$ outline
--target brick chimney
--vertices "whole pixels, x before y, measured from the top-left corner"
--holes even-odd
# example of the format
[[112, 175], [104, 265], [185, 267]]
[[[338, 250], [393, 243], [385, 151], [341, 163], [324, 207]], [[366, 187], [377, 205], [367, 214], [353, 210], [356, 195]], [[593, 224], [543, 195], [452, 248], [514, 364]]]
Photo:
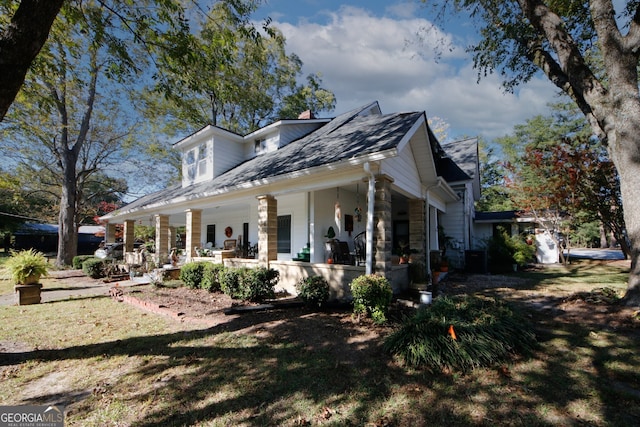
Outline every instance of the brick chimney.
[[309, 110], [307, 110], [303, 112], [298, 116], [298, 119], [306, 120], [311, 119], [315, 119], [315, 117], [313, 113]]

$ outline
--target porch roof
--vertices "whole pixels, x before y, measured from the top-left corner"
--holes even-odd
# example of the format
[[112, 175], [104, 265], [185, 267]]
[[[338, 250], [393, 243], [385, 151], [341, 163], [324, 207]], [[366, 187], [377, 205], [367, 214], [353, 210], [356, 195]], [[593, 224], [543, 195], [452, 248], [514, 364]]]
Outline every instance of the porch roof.
[[[178, 185], [144, 196], [121, 208], [101, 218], [106, 220], [128, 215], [154, 208], [171, 205], [173, 201], [197, 200], [202, 198], [231, 193], [235, 190], [250, 187], [266, 186], [278, 178], [298, 172], [330, 165], [340, 165], [363, 162], [374, 156], [379, 159], [396, 155], [394, 151], [416, 123], [424, 116], [424, 112], [358, 115], [372, 105], [368, 105], [340, 115], [314, 132], [275, 151], [258, 156], [244, 162], [217, 177], [212, 180], [185, 187]], [[293, 180], [292, 185], [297, 185]]]

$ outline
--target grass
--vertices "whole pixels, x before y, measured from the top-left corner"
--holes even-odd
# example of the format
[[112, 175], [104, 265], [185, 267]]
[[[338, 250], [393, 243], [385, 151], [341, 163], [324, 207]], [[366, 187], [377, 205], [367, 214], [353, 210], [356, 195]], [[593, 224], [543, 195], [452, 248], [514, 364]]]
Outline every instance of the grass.
[[[293, 333], [295, 324], [318, 322], [317, 332], [322, 333], [322, 314], [293, 317], [276, 325], [246, 332], [232, 322], [205, 329], [145, 312], [103, 297], [20, 307], [0, 307], [0, 347], [11, 342], [22, 346], [16, 354], [0, 353], [0, 401], [3, 405], [67, 403], [66, 425], [71, 426], [273, 426], [315, 425], [330, 426], [519, 425], [534, 426], [574, 425], [629, 426], [640, 424], [640, 342], [637, 335], [621, 334], [606, 327], [545, 321], [539, 349], [531, 359], [514, 360], [497, 369], [478, 369], [466, 374], [454, 372], [438, 374], [402, 367], [381, 351], [363, 352], [379, 348], [380, 341], [358, 341], [357, 325], [347, 322], [330, 327], [352, 328], [351, 338], [339, 343], [339, 336], [328, 331], [329, 342], [312, 348]], [[604, 286], [623, 289], [626, 279], [623, 266], [582, 264], [565, 270], [555, 268], [512, 276], [528, 279], [521, 292], [571, 293]], [[374, 355], [364, 360], [341, 357], [341, 347]]]

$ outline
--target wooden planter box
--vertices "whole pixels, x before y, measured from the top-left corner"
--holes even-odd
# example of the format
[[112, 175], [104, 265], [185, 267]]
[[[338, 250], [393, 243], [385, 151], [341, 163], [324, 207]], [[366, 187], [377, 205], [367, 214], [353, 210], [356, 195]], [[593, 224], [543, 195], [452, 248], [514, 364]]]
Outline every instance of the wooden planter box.
[[37, 284], [23, 285], [16, 285], [14, 289], [16, 293], [18, 305], [24, 305], [39, 304], [41, 301], [41, 292], [42, 284], [36, 283]]

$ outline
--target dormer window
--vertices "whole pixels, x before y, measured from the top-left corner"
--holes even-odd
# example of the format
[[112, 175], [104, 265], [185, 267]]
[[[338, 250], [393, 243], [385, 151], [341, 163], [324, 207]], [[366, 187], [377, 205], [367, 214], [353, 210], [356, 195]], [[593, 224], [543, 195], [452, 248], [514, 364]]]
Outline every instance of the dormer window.
[[195, 164], [195, 150], [190, 150], [186, 153], [187, 175], [190, 180], [196, 179], [195, 178], [196, 173]]
[[201, 176], [206, 174], [207, 170], [207, 156], [208, 152], [207, 145], [206, 143], [200, 145], [198, 151], [199, 151], [198, 156], [198, 175]]
[[187, 169], [187, 176], [189, 180], [193, 180], [199, 177], [206, 176], [208, 167], [207, 165], [208, 151], [208, 147], [206, 143], [203, 143], [196, 148], [189, 150], [186, 154], [185, 161]]
[[262, 153], [266, 151], [266, 139], [262, 138], [263, 139], [256, 139], [254, 142], [255, 154], [257, 155]]

